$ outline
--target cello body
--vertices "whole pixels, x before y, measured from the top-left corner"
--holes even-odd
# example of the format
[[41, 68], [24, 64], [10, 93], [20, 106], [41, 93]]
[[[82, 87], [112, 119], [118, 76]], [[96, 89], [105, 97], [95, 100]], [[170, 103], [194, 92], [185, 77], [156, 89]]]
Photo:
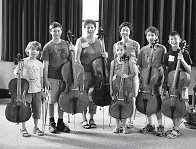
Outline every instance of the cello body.
[[179, 79], [177, 87], [178, 89], [172, 87], [174, 82], [176, 86], [175, 77], [175, 72], [177, 71], [171, 71], [168, 75], [168, 84], [170, 89], [171, 89], [168, 97], [166, 97], [163, 99], [162, 106], [161, 110], [164, 115], [168, 117], [173, 119], [176, 118], [180, 118], [184, 117], [187, 113], [188, 108], [186, 107], [189, 105], [186, 105], [184, 99], [183, 101], [182, 96], [181, 94], [184, 87], [188, 87], [188, 86], [190, 82], [190, 75], [188, 73], [179, 71]]
[[[71, 61], [72, 62], [65, 63], [62, 68], [61, 71], [63, 78], [66, 83], [66, 88], [64, 92], [61, 95], [58, 103], [61, 110], [62, 110], [65, 112], [72, 114], [81, 113], [88, 107], [89, 103], [89, 98], [87, 94], [86, 90], [84, 90], [84, 82], [85, 78], [84, 74], [84, 70], [83, 66], [79, 63], [75, 61], [75, 57], [74, 52], [70, 47]], [[70, 45], [72, 45], [71, 40], [70, 41], [72, 34], [71, 36], [69, 31], [67, 32]]]
[[[88, 94], [87, 96], [86, 90], [83, 89], [84, 83], [84, 78], [83, 65], [82, 67], [79, 63], [75, 64], [76, 72], [76, 76], [75, 78], [78, 83], [77, 88], [73, 88], [73, 82], [70, 81], [72, 78], [70, 74], [72, 74], [71, 71], [71, 64], [69, 62], [63, 65], [62, 70], [61, 70], [65, 83], [66, 81], [66, 90], [62, 93], [60, 98], [59, 101], [59, 105], [61, 109], [65, 112], [72, 114], [81, 113], [86, 109], [89, 103]], [[70, 68], [70, 69], [66, 69], [69, 68]]]
[[92, 73], [94, 77], [93, 88], [92, 92], [90, 92], [90, 94], [94, 103], [99, 106], [105, 106], [110, 105], [112, 99], [110, 95], [110, 89], [109, 82], [109, 78], [105, 76], [104, 67], [106, 67], [104, 62], [104, 58], [101, 57], [96, 59], [92, 62]]
[[[18, 78], [15, 78], [10, 81], [8, 87], [9, 85], [9, 91], [11, 95], [11, 99], [9, 103], [8, 102], [5, 111], [5, 116], [8, 121], [16, 123], [24, 122], [30, 119], [31, 115], [31, 109], [26, 103], [25, 99], [25, 95], [28, 93], [29, 85], [28, 81], [25, 79], [21, 78], [21, 71], [18, 75]], [[23, 69], [22, 68], [21, 65], [21, 59], [19, 54], [18, 56], [18, 62], [19, 70]]]
[[[117, 119], [125, 119], [129, 117], [133, 114], [133, 104], [131, 100], [130, 102], [130, 97], [134, 96], [133, 95], [133, 86], [132, 81], [128, 78], [122, 78], [122, 76], [118, 76], [112, 83], [112, 86], [114, 94], [114, 101], [112, 101], [110, 106], [109, 108], [109, 112], [111, 116]], [[124, 64], [123, 65], [122, 71], [127, 74], [128, 74], [129, 60], [125, 60]]]
[[[90, 94], [94, 103], [99, 106], [106, 106], [111, 104], [112, 98], [110, 94], [109, 76], [108, 63], [108, 59], [103, 57], [100, 57], [91, 62], [92, 69], [92, 73], [95, 79], [94, 80], [93, 88], [94, 88]], [[104, 33], [102, 28], [100, 28], [99, 31], [99, 37], [102, 46], [103, 52], [107, 51], [105, 49], [104, 37]]]

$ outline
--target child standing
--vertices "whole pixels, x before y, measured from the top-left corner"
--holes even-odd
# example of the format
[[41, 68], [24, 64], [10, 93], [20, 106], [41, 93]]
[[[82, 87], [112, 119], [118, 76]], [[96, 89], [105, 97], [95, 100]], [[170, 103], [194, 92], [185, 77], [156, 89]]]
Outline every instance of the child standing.
[[[121, 61], [121, 59], [125, 53], [126, 46], [125, 45], [123, 42], [118, 42], [115, 46], [116, 50], [115, 52], [117, 56], [111, 63], [110, 76], [110, 93], [114, 100], [113, 84], [112, 82], [119, 76], [121, 76], [123, 78], [127, 78], [131, 80], [134, 83], [133, 78], [135, 77], [136, 73], [137, 66], [135, 65], [131, 65], [134, 63], [130, 61], [129, 60], [129, 65], [127, 65], [131, 68], [128, 68], [129, 72], [130, 73], [126, 74], [122, 71], [124, 61]], [[129, 133], [129, 131], [126, 127], [126, 119], [122, 119], [122, 121], [123, 133], [125, 134]], [[119, 119], [116, 119], [116, 126], [113, 131], [114, 133], [118, 133], [120, 130], [120, 123]], [[133, 102], [133, 97], [134, 99], [135, 95], [130, 96], [129, 94], [129, 99], [127, 99], [131, 102]], [[132, 85], [134, 86], [134, 84]]]
[[62, 25], [57, 22], [53, 22], [49, 27], [50, 34], [52, 35], [52, 40], [47, 43], [46, 44], [43, 49], [42, 57], [44, 68], [44, 84], [46, 88], [50, 90], [50, 95], [51, 97], [49, 103], [49, 132], [53, 133], [57, 133], [57, 131], [64, 132], [68, 133], [70, 130], [68, 126], [63, 122], [63, 113], [58, 104], [58, 122], [56, 127], [56, 125], [54, 117], [54, 105], [59, 99], [61, 92], [63, 92], [65, 88], [65, 83], [63, 79], [61, 72], [62, 65], [69, 61], [69, 45], [67, 41], [61, 39], [62, 29]]
[[[130, 38], [133, 34], [133, 29], [130, 23], [128, 22], [123, 22], [119, 27], [119, 31], [121, 38], [122, 38], [120, 42], [123, 42], [126, 46], [126, 55], [130, 57], [130, 60], [134, 62], [136, 66], [136, 64], [137, 60], [140, 49], [140, 46], [138, 42]], [[139, 82], [138, 71], [137, 73], [133, 79], [135, 85], [134, 88], [135, 96], [133, 99], [133, 113], [131, 117], [129, 117], [129, 120], [127, 124], [127, 128], [133, 128], [133, 122], [135, 117], [135, 113], [136, 109], [135, 102], [136, 99], [134, 98], [137, 97], [139, 88]], [[115, 56], [116, 58], [115, 51], [116, 51], [115, 47], [117, 43], [115, 43], [113, 47], [114, 58]]]
[[[175, 31], [174, 31], [169, 34], [169, 39], [168, 41], [171, 46], [171, 50], [166, 53], [165, 55], [164, 62], [165, 70], [167, 70], [168, 74], [164, 77], [167, 78], [170, 71], [176, 70], [177, 61], [180, 60], [180, 70], [186, 72], [186, 73], [190, 73], [191, 71], [192, 60], [191, 59], [189, 53], [186, 49], [183, 49], [182, 52], [179, 52], [181, 39], [179, 33]], [[179, 136], [180, 134], [179, 128], [182, 121], [182, 118], [174, 118], [173, 120], [172, 118], [173, 124], [173, 129], [166, 132], [166, 137], [170, 139], [173, 139]], [[187, 109], [188, 107], [188, 87], [184, 87], [182, 91], [182, 98], [184, 101]], [[165, 95], [168, 96], [167, 85], [168, 82], [166, 80], [164, 84]]]
[[[34, 120], [34, 124], [33, 133], [38, 135], [39, 136], [43, 136], [44, 134], [38, 127], [38, 119], [40, 119], [41, 115], [41, 102], [43, 83], [43, 67], [42, 63], [38, 60], [37, 61], [37, 56], [38, 56], [41, 50], [41, 45], [40, 43], [36, 41], [31, 41], [33, 42], [29, 42], [25, 50], [26, 54], [28, 55], [28, 57], [23, 59], [23, 65], [24, 63], [22, 70], [22, 77], [26, 79], [29, 83], [29, 88], [28, 93], [25, 98], [29, 107], [31, 103], [31, 107], [33, 115], [32, 116]], [[22, 127], [20, 130], [23, 137], [29, 137], [30, 135], [27, 131], [26, 127], [25, 122], [22, 123]], [[17, 66], [14, 71], [15, 74], [17, 74], [19, 70], [18, 71], [18, 66]]]
[[[148, 45], [145, 46], [141, 48], [141, 50], [139, 54], [137, 64], [139, 65], [140, 73], [140, 80], [142, 88], [145, 89], [146, 85], [147, 85], [146, 80], [147, 80], [146, 75], [144, 70], [147, 69], [148, 71], [150, 67], [157, 69], [159, 72], [159, 74], [157, 75], [161, 76], [162, 79], [157, 79], [160, 81], [157, 81], [152, 89], [152, 94], [157, 97], [158, 107], [156, 112], [155, 112], [157, 119], [158, 122], [157, 133], [158, 136], [162, 136], [164, 131], [164, 127], [162, 123], [162, 114], [160, 110], [161, 110], [162, 99], [161, 98], [161, 89], [164, 77], [163, 74], [163, 66], [162, 68], [164, 57], [165, 52], [166, 54], [166, 48], [162, 45], [155, 42], [159, 39], [158, 38], [159, 34], [158, 29], [152, 26], [148, 28], [147, 28], [145, 32], [147, 41], [148, 41]], [[155, 127], [152, 123], [152, 119], [151, 115], [147, 115], [148, 121], [148, 122], [147, 126], [146, 126], [139, 131], [142, 133], [151, 132], [155, 131]]]

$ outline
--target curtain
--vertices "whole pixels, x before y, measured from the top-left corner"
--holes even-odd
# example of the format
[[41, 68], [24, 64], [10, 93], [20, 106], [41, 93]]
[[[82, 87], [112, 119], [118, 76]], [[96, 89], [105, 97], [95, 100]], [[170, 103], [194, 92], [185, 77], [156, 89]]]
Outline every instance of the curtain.
[[29, 41], [35, 40], [41, 43], [42, 47], [51, 39], [49, 32], [49, 26], [53, 21], [57, 21], [61, 24], [63, 28], [62, 39], [66, 39], [66, 33], [68, 29], [72, 31], [76, 38], [82, 36], [82, 0], [3, 0], [2, 3], [3, 8], [2, 13], [3, 22], [2, 23], [2, 27], [3, 31], [2, 36], [2, 60], [9, 61], [13, 61], [17, 54], [21, 53], [24, 58], [26, 56], [24, 51]]
[[141, 47], [147, 44], [145, 34], [145, 30], [150, 26], [155, 26], [159, 31], [160, 35], [159, 37], [160, 43], [164, 45], [169, 50], [168, 37], [169, 33], [174, 30], [180, 33], [182, 39], [186, 40], [189, 46], [189, 50], [194, 66], [196, 66], [196, 22], [196, 0], [100, 0], [100, 24], [103, 28], [105, 33], [105, 40], [106, 50], [109, 54], [109, 58], [113, 58], [112, 48], [114, 43], [120, 40], [118, 29], [119, 25], [123, 22], [127, 21], [131, 23], [133, 27], [133, 34], [132, 39], [133, 39], [139, 42]]

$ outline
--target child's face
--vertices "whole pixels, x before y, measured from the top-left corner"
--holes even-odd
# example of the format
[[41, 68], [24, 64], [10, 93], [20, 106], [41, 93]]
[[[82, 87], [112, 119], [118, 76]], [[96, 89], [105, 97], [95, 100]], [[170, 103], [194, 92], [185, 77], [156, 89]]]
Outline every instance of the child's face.
[[155, 33], [149, 32], [148, 32], [146, 36], [147, 41], [150, 43], [155, 43], [155, 40], [159, 39], [158, 38]]
[[86, 24], [85, 31], [87, 36], [93, 36], [96, 28], [95, 27], [93, 24], [89, 23], [90, 24]]
[[177, 46], [178, 47], [181, 41], [181, 38], [177, 35], [173, 36], [169, 36], [169, 38], [168, 43], [173, 47]]
[[56, 28], [52, 28], [50, 31], [50, 35], [51, 34], [53, 39], [59, 39], [60, 38], [62, 33], [62, 29], [59, 27], [54, 27]]
[[116, 50], [116, 52], [117, 56], [121, 57], [121, 55], [122, 57], [125, 52], [125, 50], [123, 46], [121, 45], [117, 45]]
[[32, 58], [36, 58], [39, 54], [39, 52], [36, 48], [32, 47], [31, 47], [28, 52], [29, 53], [29, 57]]
[[130, 34], [130, 30], [129, 27], [125, 26], [123, 27], [122, 28], [120, 32], [121, 37], [124, 38], [128, 38]]

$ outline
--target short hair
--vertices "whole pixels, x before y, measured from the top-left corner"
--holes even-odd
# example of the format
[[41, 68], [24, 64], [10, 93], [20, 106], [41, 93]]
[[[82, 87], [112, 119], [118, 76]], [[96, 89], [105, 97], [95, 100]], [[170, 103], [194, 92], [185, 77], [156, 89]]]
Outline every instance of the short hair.
[[121, 42], [117, 42], [116, 46], [120, 45], [123, 46], [124, 49], [126, 49], [126, 46], [124, 42], [120, 41]]
[[39, 42], [35, 41], [30, 41], [32, 42], [29, 42], [25, 50], [26, 53], [29, 57], [29, 50], [32, 48], [34, 48], [40, 52], [41, 52], [41, 44]]
[[87, 24], [93, 24], [96, 29], [96, 24], [94, 20], [90, 19], [86, 19], [88, 20], [85, 20], [84, 24], [84, 28], [86, 28]]
[[130, 29], [130, 36], [134, 35], [133, 34], [133, 29], [132, 25], [128, 22], [123, 22], [119, 27], [119, 33], [120, 33], [122, 28], [126, 26]]
[[145, 34], [146, 36], [148, 32], [154, 33], [156, 36], [159, 36], [159, 32], [157, 28], [153, 26], [148, 27], [145, 31]]
[[180, 35], [177, 31], [173, 31], [168, 35], [171, 36], [176, 36], [176, 35], [180, 37]]
[[61, 24], [57, 22], [54, 22], [50, 24], [49, 29], [50, 30], [54, 28], [59, 27], [62, 29], [62, 28]]

